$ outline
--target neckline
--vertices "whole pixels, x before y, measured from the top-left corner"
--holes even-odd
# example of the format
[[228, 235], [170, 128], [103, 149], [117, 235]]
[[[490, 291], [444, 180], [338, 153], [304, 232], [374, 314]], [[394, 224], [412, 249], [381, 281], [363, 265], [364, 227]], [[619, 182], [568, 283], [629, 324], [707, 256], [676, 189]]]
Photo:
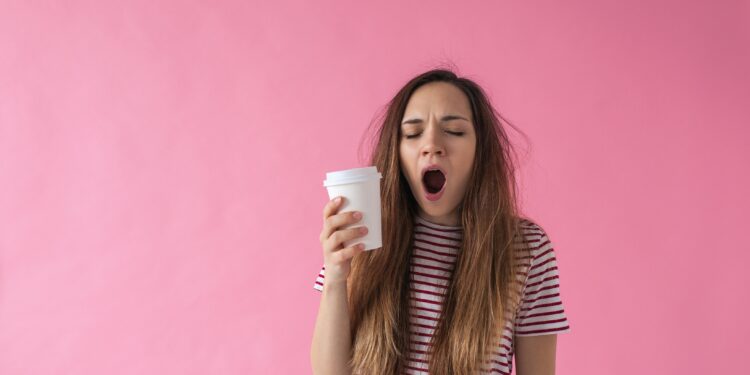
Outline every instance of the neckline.
[[456, 231], [460, 232], [462, 230], [462, 226], [449, 226], [435, 223], [424, 218], [420, 215], [418, 214], [419, 213], [415, 214], [415, 221], [419, 223], [424, 224], [443, 230]]

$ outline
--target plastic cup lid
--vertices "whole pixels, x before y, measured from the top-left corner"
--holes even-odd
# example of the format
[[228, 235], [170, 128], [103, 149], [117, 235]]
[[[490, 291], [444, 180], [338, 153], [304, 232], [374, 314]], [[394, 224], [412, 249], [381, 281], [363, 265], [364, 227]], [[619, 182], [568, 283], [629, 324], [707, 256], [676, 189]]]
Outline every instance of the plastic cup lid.
[[326, 178], [322, 185], [326, 187], [336, 185], [360, 182], [368, 181], [374, 179], [378, 180], [382, 178], [382, 174], [378, 172], [376, 166], [368, 166], [370, 167], [356, 168], [339, 171], [330, 172], [326, 173]]

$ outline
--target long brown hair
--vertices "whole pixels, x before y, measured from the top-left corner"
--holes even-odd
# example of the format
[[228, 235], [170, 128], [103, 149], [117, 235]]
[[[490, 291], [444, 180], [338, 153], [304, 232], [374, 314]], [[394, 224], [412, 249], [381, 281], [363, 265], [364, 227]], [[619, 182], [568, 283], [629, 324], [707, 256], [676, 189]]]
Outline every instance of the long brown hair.
[[417, 202], [400, 167], [399, 158], [400, 124], [409, 99], [415, 90], [425, 84], [438, 81], [451, 83], [463, 91], [470, 101], [477, 144], [471, 175], [460, 209], [463, 235], [451, 281], [445, 299], [441, 317], [433, 334], [430, 353], [429, 369], [432, 374], [469, 374], [487, 369], [489, 356], [497, 348], [506, 322], [512, 321], [520, 296], [520, 284], [516, 277], [520, 249], [515, 244], [521, 229], [515, 174], [516, 156], [509, 139], [500, 122], [501, 116], [492, 106], [482, 88], [469, 78], [460, 78], [450, 69], [433, 69], [411, 79], [388, 104], [375, 138], [374, 147], [369, 163], [382, 173], [381, 190], [383, 248], [362, 253], [353, 259], [348, 283], [349, 309], [352, 334], [352, 352], [350, 364], [354, 374], [390, 374], [403, 372], [409, 345], [409, 267]]

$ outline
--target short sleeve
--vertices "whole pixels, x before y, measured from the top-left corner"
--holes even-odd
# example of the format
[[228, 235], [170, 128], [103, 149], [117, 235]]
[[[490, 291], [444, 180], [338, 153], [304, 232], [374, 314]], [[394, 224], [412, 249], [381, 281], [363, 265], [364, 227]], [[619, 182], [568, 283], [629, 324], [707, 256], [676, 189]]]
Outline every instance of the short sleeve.
[[564, 308], [560, 293], [560, 280], [554, 247], [544, 230], [533, 223], [527, 230], [527, 236], [531, 248], [529, 268], [525, 279], [523, 297], [515, 321], [514, 331], [516, 336], [532, 336], [570, 332], [570, 328]]
[[320, 271], [313, 285], [313, 288], [317, 290], [322, 292], [323, 288], [325, 270], [325, 266], [323, 266]]

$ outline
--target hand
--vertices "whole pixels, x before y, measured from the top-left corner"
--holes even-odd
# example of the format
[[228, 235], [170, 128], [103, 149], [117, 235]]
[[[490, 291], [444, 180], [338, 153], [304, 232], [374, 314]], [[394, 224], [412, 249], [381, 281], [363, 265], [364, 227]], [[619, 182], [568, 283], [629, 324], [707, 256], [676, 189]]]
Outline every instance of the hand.
[[364, 251], [364, 244], [360, 243], [344, 248], [344, 243], [356, 238], [365, 236], [367, 232], [367, 228], [363, 226], [351, 228], [340, 228], [355, 223], [361, 220], [361, 216], [357, 217], [356, 215], [361, 213], [354, 211], [341, 213], [337, 213], [345, 197], [338, 197], [340, 201], [332, 200], [327, 203], [323, 211], [323, 228], [319, 238], [322, 245], [323, 251], [325, 270], [325, 283], [345, 283], [350, 271], [351, 261], [354, 256]]

